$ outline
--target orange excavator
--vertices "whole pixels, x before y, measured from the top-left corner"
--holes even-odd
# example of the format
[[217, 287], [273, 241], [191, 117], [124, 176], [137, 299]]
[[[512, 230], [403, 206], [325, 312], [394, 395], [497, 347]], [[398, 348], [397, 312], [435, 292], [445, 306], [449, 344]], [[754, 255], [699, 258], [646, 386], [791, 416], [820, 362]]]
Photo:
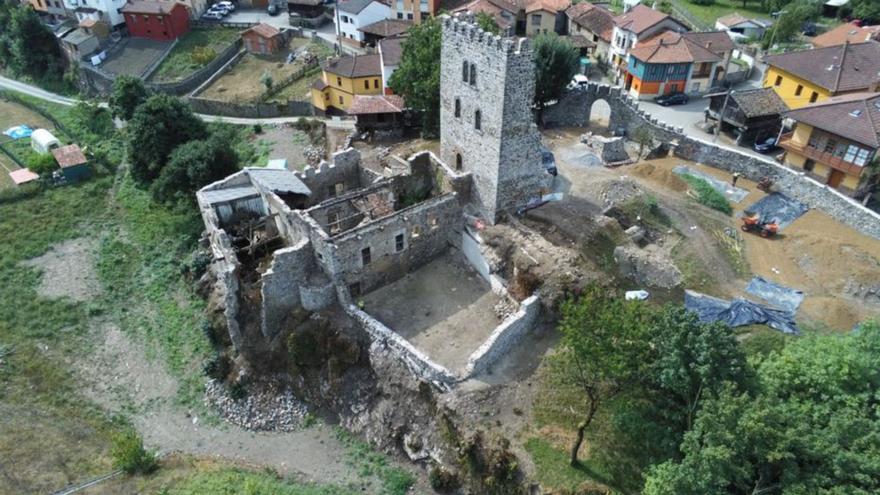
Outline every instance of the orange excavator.
[[743, 216], [741, 229], [745, 232], [757, 232], [761, 237], [768, 238], [776, 235], [779, 228], [778, 223], [776, 219], [764, 220], [759, 213], [755, 212], [745, 211]]

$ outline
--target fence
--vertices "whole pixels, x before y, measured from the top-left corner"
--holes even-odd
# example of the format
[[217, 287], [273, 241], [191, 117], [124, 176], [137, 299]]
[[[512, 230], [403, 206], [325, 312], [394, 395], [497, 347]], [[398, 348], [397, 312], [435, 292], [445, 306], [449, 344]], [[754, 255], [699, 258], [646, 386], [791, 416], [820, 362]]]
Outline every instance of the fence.
[[272, 87], [264, 92], [259, 99], [260, 102], [265, 102], [270, 98], [284, 89], [297, 80], [307, 76], [311, 73], [315, 72], [319, 65], [317, 61], [303, 67], [296, 72], [286, 77], [280, 81], [274, 83]]
[[683, 21], [696, 31], [706, 31], [711, 30], [715, 27], [708, 23], [694, 16], [680, 0], [670, 0], [673, 16]]
[[241, 50], [242, 42], [240, 38], [238, 38], [205, 66], [180, 81], [168, 82], [150, 82], [148, 84], [154, 91], [177, 95], [181, 95], [191, 93], [214, 74], [218, 70], [235, 56]]

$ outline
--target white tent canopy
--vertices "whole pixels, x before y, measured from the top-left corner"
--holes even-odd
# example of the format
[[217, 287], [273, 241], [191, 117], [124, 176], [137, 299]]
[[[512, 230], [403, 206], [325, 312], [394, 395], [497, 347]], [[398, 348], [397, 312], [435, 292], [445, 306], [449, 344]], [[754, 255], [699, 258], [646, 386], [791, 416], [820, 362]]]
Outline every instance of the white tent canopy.
[[62, 146], [60, 142], [52, 133], [45, 129], [35, 129], [31, 135], [31, 145], [34, 150], [39, 153], [47, 153], [54, 148]]

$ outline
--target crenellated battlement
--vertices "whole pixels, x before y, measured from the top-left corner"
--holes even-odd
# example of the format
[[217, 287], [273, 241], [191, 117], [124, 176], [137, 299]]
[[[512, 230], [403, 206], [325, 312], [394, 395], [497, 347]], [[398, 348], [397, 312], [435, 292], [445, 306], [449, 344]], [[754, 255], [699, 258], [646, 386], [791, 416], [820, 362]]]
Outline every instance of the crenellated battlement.
[[444, 40], [457, 38], [472, 43], [481, 43], [488, 49], [506, 54], [528, 54], [531, 49], [530, 41], [525, 38], [505, 38], [485, 31], [479, 27], [471, 13], [458, 13], [453, 16], [445, 15], [441, 16]]

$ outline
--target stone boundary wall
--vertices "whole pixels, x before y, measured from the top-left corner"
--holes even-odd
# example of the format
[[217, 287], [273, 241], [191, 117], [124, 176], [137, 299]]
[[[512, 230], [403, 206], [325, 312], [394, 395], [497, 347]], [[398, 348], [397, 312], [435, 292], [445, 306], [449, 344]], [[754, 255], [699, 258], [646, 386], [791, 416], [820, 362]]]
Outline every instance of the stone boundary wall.
[[756, 181], [765, 176], [773, 177], [778, 190], [819, 210], [866, 235], [880, 240], [880, 215], [841, 193], [808, 177], [805, 173], [797, 171], [771, 160], [754, 156], [735, 149], [686, 135], [683, 128], [670, 125], [653, 117], [643, 109], [639, 108], [638, 102], [619, 87], [591, 83], [585, 87], [568, 92], [555, 104], [546, 108], [543, 114], [543, 120], [546, 127], [559, 126], [584, 127], [589, 123], [591, 106], [598, 99], [606, 100], [611, 110], [610, 129], [625, 128], [629, 136], [639, 128], [648, 130], [654, 139], [668, 145], [676, 156], [731, 173], [736, 172], [748, 179]]
[[198, 95], [206, 88], [222, 76], [239, 60], [247, 54], [247, 51], [240, 47], [235, 53], [204, 80], [191, 91], [189, 96], [194, 97]]
[[205, 66], [182, 80], [173, 82], [155, 82], [151, 81], [147, 84], [155, 91], [177, 95], [182, 95], [190, 93], [200, 86], [223, 66], [238, 54], [242, 47], [242, 43], [239, 37]]
[[376, 345], [387, 347], [418, 377], [432, 383], [440, 389], [447, 390], [457, 381], [457, 377], [444, 367], [434, 362], [426, 355], [417, 349], [405, 339], [365, 312], [353, 305], [346, 305], [345, 309], [346, 313], [359, 323], [364, 330], [370, 335]]
[[524, 336], [532, 329], [540, 313], [541, 306], [538, 294], [534, 294], [520, 303], [520, 307], [518, 311], [506, 319], [495, 329], [487, 340], [469, 357], [464, 378], [469, 378], [484, 372], [501, 357], [511, 352], [513, 348], [519, 344]]
[[311, 102], [299, 101], [289, 101], [285, 103], [262, 103], [240, 104], [197, 97], [186, 98], [195, 113], [237, 118], [271, 118], [301, 116], [313, 116], [313, 108]]
[[140, 78], [145, 81], [147, 81], [159, 67], [172, 50], [177, 46], [179, 42], [179, 38], [175, 38], [170, 45], [163, 50], [162, 54], [158, 57], [140, 74]]

